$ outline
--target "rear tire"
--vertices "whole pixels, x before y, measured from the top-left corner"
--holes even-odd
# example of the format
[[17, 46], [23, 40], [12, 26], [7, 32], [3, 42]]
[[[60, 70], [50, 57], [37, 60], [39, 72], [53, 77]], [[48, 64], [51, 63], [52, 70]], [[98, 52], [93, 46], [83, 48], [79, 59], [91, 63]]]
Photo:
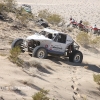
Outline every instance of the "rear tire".
[[15, 39], [12, 43], [11, 47], [12, 49], [16, 47], [19, 47], [20, 48], [22, 52], [24, 52], [23, 48], [21, 46], [22, 42], [23, 44], [23, 39]]
[[74, 50], [72, 54], [70, 54], [69, 59], [70, 62], [79, 63], [81, 63], [83, 59], [83, 54], [79, 51], [75, 50], [75, 52]]

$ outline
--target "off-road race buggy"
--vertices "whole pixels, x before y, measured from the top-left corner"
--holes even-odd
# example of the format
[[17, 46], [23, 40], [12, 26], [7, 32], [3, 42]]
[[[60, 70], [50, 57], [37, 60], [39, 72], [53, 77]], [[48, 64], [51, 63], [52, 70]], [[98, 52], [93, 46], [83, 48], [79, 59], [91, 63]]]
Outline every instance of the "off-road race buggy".
[[83, 55], [79, 50], [79, 46], [72, 38], [72, 37], [65, 33], [64, 33], [54, 30], [47, 28], [43, 28], [45, 29], [41, 31], [41, 32], [33, 34], [32, 36], [29, 36], [25, 39], [20, 39], [22, 38], [15, 39], [12, 43], [11, 49], [12, 48], [13, 48], [17, 46], [19, 46], [22, 52], [30, 52], [28, 53], [32, 55], [32, 57], [36, 57], [39, 58], [44, 59], [49, 55], [54, 56], [58, 56], [58, 57], [62, 56], [65, 57], [69, 57], [69, 61], [72, 62], [77, 63], [81, 63], [83, 59]]

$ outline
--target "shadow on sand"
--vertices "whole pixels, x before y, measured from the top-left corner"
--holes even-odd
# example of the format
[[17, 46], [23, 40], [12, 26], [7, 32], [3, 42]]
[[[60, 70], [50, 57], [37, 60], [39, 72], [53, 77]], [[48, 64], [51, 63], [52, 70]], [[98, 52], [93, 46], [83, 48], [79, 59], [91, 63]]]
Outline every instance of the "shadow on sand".
[[100, 73], [100, 67], [93, 64], [79, 63], [77, 63], [69, 62], [68, 58], [64, 58], [66, 59], [62, 58], [49, 56], [48, 59], [54, 62], [54, 63], [62, 65], [62, 63], [64, 63], [68, 65], [75, 66], [80, 66], [81, 67], [88, 66], [88, 69], [86, 70], [90, 70], [95, 72]]
[[[29, 69], [30, 67], [37, 68], [39, 72], [39, 71], [46, 74], [52, 74], [52, 72], [50, 72], [49, 70], [52, 70], [52, 69], [50, 69], [47, 65], [46, 68], [44, 67], [39, 63], [38, 64], [30, 64], [30, 62], [26, 62], [24, 63], [24, 67], [23, 68]], [[48, 70], [49, 69], [49, 70]]]
[[16, 90], [12, 90], [17, 94], [18, 94], [22, 96], [26, 96], [26, 94], [20, 90], [18, 89], [14, 89]]

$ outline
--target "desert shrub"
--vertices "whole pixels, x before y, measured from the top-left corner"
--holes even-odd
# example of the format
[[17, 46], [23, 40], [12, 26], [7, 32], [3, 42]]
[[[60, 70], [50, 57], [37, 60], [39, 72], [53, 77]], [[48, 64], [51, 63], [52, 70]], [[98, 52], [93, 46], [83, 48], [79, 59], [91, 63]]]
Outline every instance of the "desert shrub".
[[34, 15], [31, 13], [26, 12], [24, 9], [25, 8], [20, 8], [22, 7], [18, 8], [18, 10], [16, 12], [16, 17], [22, 26], [27, 26], [28, 22], [32, 19], [34, 19]]
[[3, 12], [5, 8], [5, 4], [4, 3], [0, 3], [0, 13], [2, 13]]
[[46, 96], [49, 94], [49, 90], [47, 90], [41, 89], [40, 91], [36, 93], [32, 96], [33, 100], [54, 100], [56, 99], [51, 99], [48, 97]]
[[38, 13], [38, 17], [46, 20], [50, 23], [53, 24], [58, 24], [62, 21], [62, 17], [58, 14], [53, 13], [49, 12], [46, 8], [45, 10], [40, 10]]
[[43, 19], [47, 19], [50, 14], [50, 12], [46, 9], [42, 10], [41, 9], [38, 13], [38, 17], [42, 18]]
[[99, 49], [100, 45], [100, 37], [94, 37], [96, 38], [92, 39], [91, 38], [90, 45], [94, 47], [98, 47]]
[[76, 37], [77, 42], [81, 44], [82, 46], [86, 46], [89, 45], [91, 37], [86, 33], [84, 32], [80, 32]]
[[10, 50], [10, 54], [8, 58], [9, 58], [10, 61], [18, 65], [19, 66], [21, 66], [23, 64], [23, 60], [21, 60], [18, 56], [20, 55], [21, 51], [20, 46], [19, 48], [18, 46]]
[[93, 77], [95, 82], [99, 85], [99, 90], [100, 88], [100, 74], [96, 75], [94, 73]]
[[62, 20], [61, 16], [57, 14], [50, 14], [47, 19], [48, 22], [52, 24], [59, 24]]
[[40, 89], [40, 91], [36, 93], [32, 96], [33, 100], [50, 100], [49, 97], [47, 97], [49, 91], [47, 90], [42, 89], [41, 91]]
[[100, 46], [100, 37], [93, 37], [84, 32], [80, 32], [76, 37], [77, 42], [81, 44], [83, 46], [88, 46], [88, 45], [92, 47], [95, 47], [99, 48]]
[[6, 8], [5, 10], [8, 12], [13, 12], [15, 9], [17, 5], [16, 1], [14, 0], [3, 0]]

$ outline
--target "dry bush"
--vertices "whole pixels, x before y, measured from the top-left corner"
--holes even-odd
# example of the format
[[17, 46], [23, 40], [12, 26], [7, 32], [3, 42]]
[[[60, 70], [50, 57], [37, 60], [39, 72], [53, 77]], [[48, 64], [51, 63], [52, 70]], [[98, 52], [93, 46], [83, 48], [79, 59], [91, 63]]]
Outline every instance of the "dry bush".
[[100, 88], [100, 74], [96, 75], [94, 73], [93, 77], [95, 82], [99, 85], [99, 90]]
[[61, 16], [57, 14], [50, 14], [47, 19], [48, 22], [55, 25], [60, 23], [62, 20]]
[[22, 26], [27, 26], [28, 22], [33, 19], [34, 19], [34, 15], [31, 13], [26, 12], [24, 9], [25, 8], [18, 8], [18, 10], [16, 12], [16, 19], [18, 19], [18, 20]]
[[50, 23], [53, 24], [58, 24], [63, 20], [61, 16], [58, 14], [53, 13], [49, 12], [46, 8], [45, 10], [40, 10], [38, 13], [38, 17], [46, 20]]
[[19, 48], [18, 46], [10, 50], [10, 54], [8, 58], [9, 58], [9, 60], [15, 64], [19, 65], [17, 66], [22, 66], [23, 64], [23, 60], [21, 60], [18, 56], [20, 55], [21, 51], [20, 46]]
[[0, 3], [0, 13], [2, 13], [5, 9], [5, 4], [4, 3]]
[[96, 37], [91, 37], [93, 36], [86, 34], [88, 33], [82, 32], [80, 32], [76, 37], [77, 42], [81, 44], [83, 46], [85, 46], [83, 47], [90, 45], [88, 46], [93, 47], [96, 48], [94, 47], [99, 48], [100, 46], [100, 36]]
[[48, 17], [51, 13], [46, 9], [42, 10], [41, 9], [38, 13], [38, 17], [43, 19], [47, 19]]
[[85, 47], [85, 46], [89, 45], [91, 37], [86, 33], [84, 32], [80, 32], [76, 37], [77, 42], [81, 44], [81, 45]]
[[10, 12], [15, 12], [15, 7], [16, 9], [17, 4], [15, 0], [3, 0], [5, 5], [5, 9], [6, 7], [5, 11]]
[[52, 99], [46, 96], [49, 94], [49, 90], [47, 90], [41, 89], [40, 91], [36, 93], [32, 96], [33, 100], [54, 100], [56, 99]]
[[40, 91], [36, 93], [32, 96], [33, 100], [50, 100], [49, 97], [47, 97], [49, 91], [47, 90], [41, 89]]
[[92, 47], [98, 47], [99, 49], [100, 45], [100, 37], [96, 37], [93, 39], [91, 39], [90, 44]]

